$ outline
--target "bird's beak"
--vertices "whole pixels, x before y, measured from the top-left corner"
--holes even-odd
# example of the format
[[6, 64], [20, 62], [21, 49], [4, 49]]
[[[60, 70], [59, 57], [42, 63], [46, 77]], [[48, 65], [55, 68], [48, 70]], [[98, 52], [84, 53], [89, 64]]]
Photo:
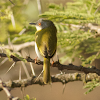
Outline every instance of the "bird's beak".
[[35, 25], [36, 25], [36, 23], [30, 23], [28, 24]]

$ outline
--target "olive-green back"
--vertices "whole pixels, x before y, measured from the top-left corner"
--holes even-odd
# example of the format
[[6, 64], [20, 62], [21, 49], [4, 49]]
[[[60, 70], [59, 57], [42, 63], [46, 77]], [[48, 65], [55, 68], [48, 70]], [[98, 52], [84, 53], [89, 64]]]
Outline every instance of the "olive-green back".
[[36, 34], [36, 40], [35, 40], [37, 44], [37, 46], [39, 50], [41, 55], [45, 57], [50, 57], [50, 58], [55, 54], [57, 46], [57, 35], [56, 37], [57, 31], [55, 26], [50, 26], [50, 27], [40, 30], [42, 31], [38, 31], [34, 34]]

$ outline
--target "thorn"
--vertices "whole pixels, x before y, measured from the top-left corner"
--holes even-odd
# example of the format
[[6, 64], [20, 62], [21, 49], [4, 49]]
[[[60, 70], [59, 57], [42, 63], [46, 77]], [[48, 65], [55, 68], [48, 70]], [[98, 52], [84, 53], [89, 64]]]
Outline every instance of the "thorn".
[[19, 72], [19, 80], [21, 80], [21, 67], [20, 65]]
[[25, 89], [24, 86], [21, 86], [21, 92], [23, 99], [24, 100], [24, 93]]
[[63, 73], [60, 69], [60, 74], [62, 75], [66, 73]]
[[63, 93], [62, 91], [63, 95], [65, 90], [66, 85], [64, 82], [63, 87]]
[[26, 74], [27, 78], [30, 78], [30, 76], [26, 66], [24, 62], [22, 61], [21, 60], [22, 66]]
[[24, 50], [23, 50], [26, 56], [30, 57], [30, 55]]
[[56, 54], [58, 62], [59, 62], [59, 57], [56, 51]]
[[30, 58], [29, 48], [28, 49], [27, 47], [29, 56]]
[[[26, 66], [24, 62], [22, 60], [21, 62], [22, 66], [26, 74], [27, 78], [30, 78], [30, 76]], [[18, 52], [19, 55], [22, 56], [21, 53]], [[22, 50], [21, 51], [22, 53]]]
[[0, 66], [5, 63], [8, 59], [9, 58], [5, 58], [5, 60], [4, 58], [0, 64]]
[[87, 74], [84, 74], [83, 81], [83, 85], [84, 85], [88, 82], [86, 80]]
[[15, 66], [16, 62], [15, 61], [7, 71], [5, 74], [7, 74], [11, 69], [11, 68]]
[[32, 72], [33, 76], [35, 76], [35, 72], [32, 64], [30, 61], [30, 65]]
[[35, 83], [39, 77], [40, 77], [43, 72], [43, 69], [37, 78], [36, 77]]

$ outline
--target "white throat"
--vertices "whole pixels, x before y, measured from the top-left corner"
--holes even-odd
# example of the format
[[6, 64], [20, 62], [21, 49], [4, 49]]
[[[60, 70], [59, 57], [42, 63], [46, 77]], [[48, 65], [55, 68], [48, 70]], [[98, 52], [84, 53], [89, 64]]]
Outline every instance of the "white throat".
[[36, 25], [36, 27], [37, 31], [39, 31], [43, 29], [41, 27]]

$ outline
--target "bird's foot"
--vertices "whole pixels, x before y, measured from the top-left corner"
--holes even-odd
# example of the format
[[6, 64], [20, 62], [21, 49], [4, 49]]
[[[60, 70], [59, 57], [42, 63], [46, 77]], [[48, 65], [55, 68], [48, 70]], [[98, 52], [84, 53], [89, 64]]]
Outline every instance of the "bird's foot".
[[51, 66], [53, 66], [54, 62], [53, 57], [52, 60]]
[[35, 64], [36, 64], [38, 56], [37, 58], [36, 56], [35, 60]]

